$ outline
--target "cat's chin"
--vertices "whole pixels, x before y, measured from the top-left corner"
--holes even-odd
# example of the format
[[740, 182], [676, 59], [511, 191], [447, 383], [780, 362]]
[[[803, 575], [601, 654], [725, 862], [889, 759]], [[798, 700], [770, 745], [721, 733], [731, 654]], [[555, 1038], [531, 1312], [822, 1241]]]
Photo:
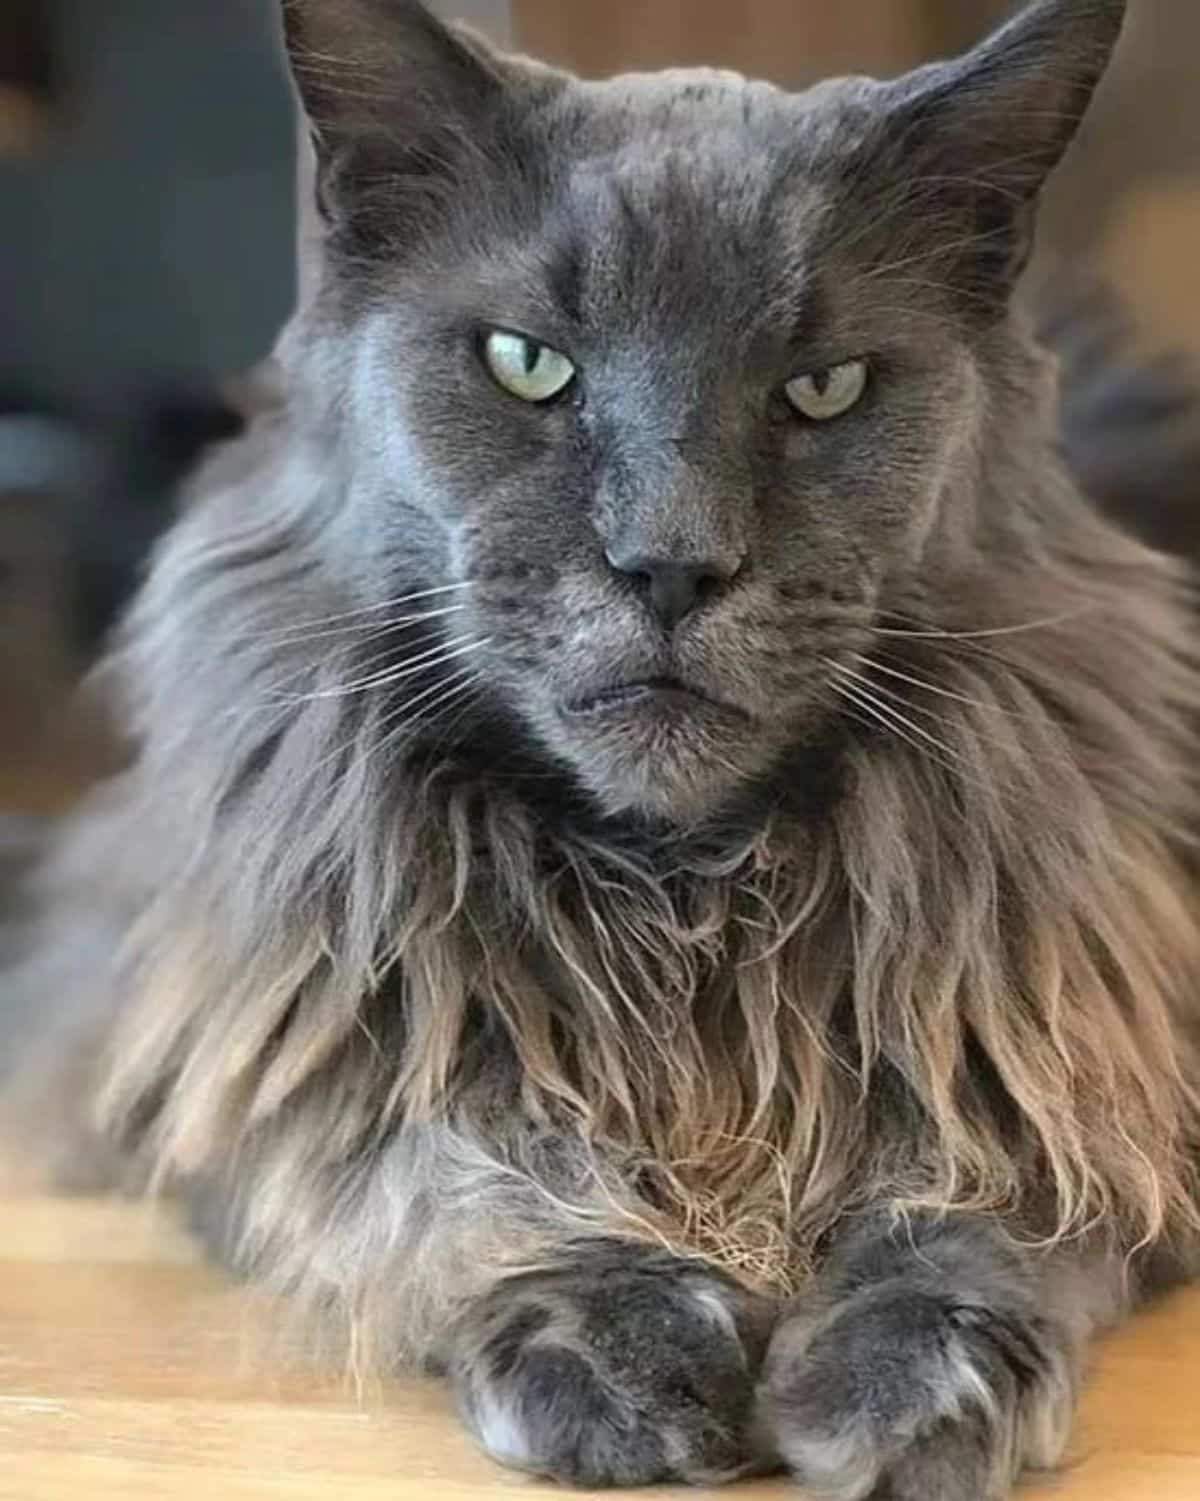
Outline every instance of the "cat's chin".
[[610, 814], [635, 814], [677, 825], [697, 825], [716, 815], [743, 787], [766, 769], [769, 759], [746, 717], [713, 702], [684, 702], [669, 696], [649, 704], [631, 701], [606, 712], [557, 715], [551, 738], [556, 752], [565, 758], [602, 808]]
[[656, 768], [639, 777], [632, 769], [623, 768], [624, 774], [593, 777], [581, 771], [582, 778], [605, 814], [620, 817], [632, 816], [648, 824], [684, 830], [700, 828], [719, 816], [724, 808], [736, 798], [742, 783], [725, 772], [702, 781], [694, 775], [677, 778]]

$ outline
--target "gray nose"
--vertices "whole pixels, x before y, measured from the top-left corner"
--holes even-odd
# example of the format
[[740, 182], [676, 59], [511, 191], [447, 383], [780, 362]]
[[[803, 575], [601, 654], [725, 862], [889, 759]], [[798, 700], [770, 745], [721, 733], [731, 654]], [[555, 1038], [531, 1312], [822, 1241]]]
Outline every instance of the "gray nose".
[[731, 564], [716, 560], [682, 562], [673, 560], [608, 551], [608, 561], [617, 571], [630, 576], [643, 595], [650, 609], [669, 633], [691, 612], [719, 594], [738, 573], [741, 561]]

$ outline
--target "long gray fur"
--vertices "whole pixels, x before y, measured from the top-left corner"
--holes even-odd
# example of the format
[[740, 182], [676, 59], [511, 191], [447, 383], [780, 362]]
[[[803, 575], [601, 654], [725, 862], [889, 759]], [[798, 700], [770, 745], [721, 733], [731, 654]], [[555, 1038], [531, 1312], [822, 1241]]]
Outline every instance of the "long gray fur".
[[[155, 564], [103, 676], [137, 747], [133, 767], [64, 828], [35, 885], [37, 913], [4, 984], [31, 1042], [8, 1090], [25, 1128], [60, 1166], [183, 1190], [215, 1246], [377, 1366], [419, 1362], [447, 1373], [476, 1437], [503, 1462], [588, 1485], [720, 1480], [779, 1465], [838, 1501], [989, 1501], [1063, 1453], [1087, 1341], [1165, 1277], [1189, 1274], [1200, 1220], [1200, 928], [1196, 914], [1200, 679], [1189, 568], [1127, 535], [1080, 488], [1123, 510], [1095, 454], [1163, 432], [1089, 368], [1062, 444], [1057, 369], [1014, 300], [1043, 183], [1067, 146], [1118, 38], [1121, 0], [1042, 0], [971, 56], [890, 84], [844, 79], [796, 96], [724, 73], [672, 73], [585, 84], [446, 29], [410, 0], [291, 0], [285, 12], [296, 75], [317, 136], [325, 251], [320, 287], [280, 343], [281, 403], [208, 467]], [[605, 553], [628, 544], [677, 561], [731, 559], [726, 583], [668, 633]], [[499, 389], [478, 357], [488, 327], [516, 328], [569, 353], [580, 374], [563, 401], [535, 408]], [[781, 396], [792, 376], [862, 356], [873, 372], [860, 407], [828, 426], [804, 425]], [[608, 685], [671, 676], [711, 701], [621, 719], [572, 711]]]

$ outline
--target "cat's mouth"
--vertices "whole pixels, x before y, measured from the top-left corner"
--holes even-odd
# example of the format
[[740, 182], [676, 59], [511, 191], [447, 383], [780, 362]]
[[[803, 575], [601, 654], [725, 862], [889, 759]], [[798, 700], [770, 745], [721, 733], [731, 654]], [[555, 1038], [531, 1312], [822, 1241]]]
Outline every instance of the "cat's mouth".
[[648, 678], [612, 684], [590, 690], [565, 701], [564, 710], [570, 718], [594, 720], [655, 711], [668, 714], [691, 713], [702, 710], [718, 710], [744, 720], [748, 718], [744, 710], [726, 701], [717, 699], [683, 680], [667, 676], [656, 676]]

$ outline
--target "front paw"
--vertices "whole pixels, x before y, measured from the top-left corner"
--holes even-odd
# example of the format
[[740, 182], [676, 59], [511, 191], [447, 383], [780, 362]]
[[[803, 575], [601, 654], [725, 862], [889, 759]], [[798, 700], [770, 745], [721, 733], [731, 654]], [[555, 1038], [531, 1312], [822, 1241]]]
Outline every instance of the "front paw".
[[921, 1279], [899, 1279], [813, 1304], [782, 1320], [770, 1344], [760, 1396], [761, 1422], [796, 1479], [816, 1496], [859, 1501], [1002, 1501], [1026, 1467], [1048, 1468], [1061, 1459], [1074, 1402], [1073, 1384], [1061, 1343], [1054, 1332], [1025, 1310], [1000, 1312], [962, 1299]]
[[698, 1484], [731, 1480], [755, 1468], [750, 1437], [754, 1388], [766, 1340], [770, 1315], [736, 1285], [698, 1265], [643, 1247], [607, 1243], [582, 1249], [559, 1269], [509, 1278], [464, 1316], [454, 1342], [450, 1373], [463, 1417], [483, 1448], [501, 1463], [580, 1486], [640, 1486], [671, 1479]]

